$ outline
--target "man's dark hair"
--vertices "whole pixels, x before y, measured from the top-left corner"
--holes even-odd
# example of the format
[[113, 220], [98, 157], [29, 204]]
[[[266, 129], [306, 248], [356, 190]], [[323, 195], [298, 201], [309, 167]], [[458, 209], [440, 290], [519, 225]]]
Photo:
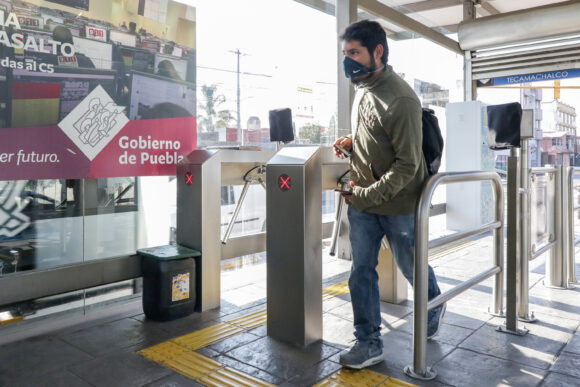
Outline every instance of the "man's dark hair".
[[377, 22], [366, 20], [362, 20], [348, 26], [345, 31], [340, 37], [344, 41], [348, 41], [355, 40], [360, 42], [362, 46], [367, 48], [371, 56], [373, 55], [374, 51], [378, 44], [383, 45], [384, 51], [381, 59], [383, 64], [387, 64], [388, 58], [388, 50], [386, 34], [382, 26]]

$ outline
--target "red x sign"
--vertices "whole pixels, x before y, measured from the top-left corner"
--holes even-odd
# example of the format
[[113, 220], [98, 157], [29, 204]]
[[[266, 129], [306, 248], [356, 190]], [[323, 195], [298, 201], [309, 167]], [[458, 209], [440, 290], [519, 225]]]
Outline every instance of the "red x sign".
[[280, 175], [278, 179], [278, 183], [280, 190], [284, 191], [288, 191], [291, 187], [291, 179], [288, 175], [284, 174], [282, 175]]
[[189, 172], [186, 172], [185, 175], [186, 181], [186, 185], [194, 184], [193, 183], [193, 174]]

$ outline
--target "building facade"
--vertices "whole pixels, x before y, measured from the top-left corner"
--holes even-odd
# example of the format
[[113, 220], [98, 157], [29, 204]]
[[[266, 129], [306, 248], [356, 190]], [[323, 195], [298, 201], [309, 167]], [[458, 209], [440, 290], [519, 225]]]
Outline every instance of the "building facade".
[[568, 166], [577, 165], [578, 157], [576, 123], [576, 108], [557, 99], [552, 101], [542, 103], [543, 116], [544, 118], [542, 125], [543, 138], [541, 142], [541, 157], [542, 165], [551, 164], [560, 164]]

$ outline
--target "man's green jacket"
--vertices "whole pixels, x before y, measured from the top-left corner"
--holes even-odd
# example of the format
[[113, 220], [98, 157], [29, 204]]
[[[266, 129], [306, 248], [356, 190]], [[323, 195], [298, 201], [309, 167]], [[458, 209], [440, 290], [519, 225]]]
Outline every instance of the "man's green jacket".
[[351, 203], [356, 209], [383, 215], [400, 215], [413, 213], [424, 182], [428, 174], [422, 150], [422, 113], [420, 101], [410, 86], [395, 73], [391, 66], [386, 66], [385, 71], [370, 81], [358, 85], [352, 113], [353, 117], [353, 150], [351, 160], [351, 180], [355, 182]]

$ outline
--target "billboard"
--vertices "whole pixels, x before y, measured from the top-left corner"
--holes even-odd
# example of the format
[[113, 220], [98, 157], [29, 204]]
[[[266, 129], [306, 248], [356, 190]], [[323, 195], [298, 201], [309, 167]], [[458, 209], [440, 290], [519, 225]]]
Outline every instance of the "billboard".
[[[168, 1], [157, 3], [166, 23], [145, 31], [137, 25], [143, 18], [129, 11], [127, 2], [120, 4], [115, 0], [99, 0], [98, 6], [108, 8], [115, 3], [117, 8], [109, 20], [97, 19], [101, 13], [91, 12], [90, 0], [52, 0], [48, 1], [0, 0], [0, 19], [4, 27], [0, 32], [0, 180], [66, 179], [166, 175], [174, 175], [176, 163], [196, 147], [196, 87], [186, 80], [195, 79], [195, 67], [189, 65], [196, 49], [179, 43], [189, 42], [188, 37], [179, 37], [176, 27], [180, 15], [167, 15]], [[162, 47], [175, 47], [171, 55], [163, 55]], [[82, 14], [53, 4], [86, 10]]]

